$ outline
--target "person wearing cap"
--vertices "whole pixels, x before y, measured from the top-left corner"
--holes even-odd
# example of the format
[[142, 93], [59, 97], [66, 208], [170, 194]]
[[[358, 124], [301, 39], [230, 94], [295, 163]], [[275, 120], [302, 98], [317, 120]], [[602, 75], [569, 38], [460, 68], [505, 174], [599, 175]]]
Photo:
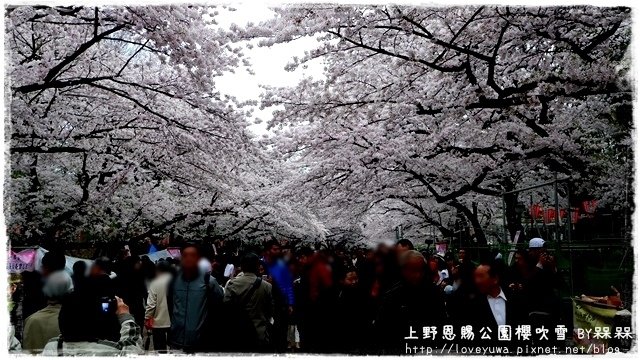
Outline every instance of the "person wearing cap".
[[542, 255], [546, 253], [545, 245], [545, 241], [541, 238], [532, 238], [529, 242], [528, 251], [530, 260], [532, 264], [536, 264], [538, 266]]
[[557, 268], [555, 258], [550, 254], [546, 251], [545, 242], [542, 238], [532, 238], [529, 243], [529, 254], [532, 264], [536, 264], [537, 269], [545, 270], [550, 272], [557, 273]]
[[550, 328], [554, 328], [562, 316], [562, 306], [558, 291], [562, 285], [562, 281], [557, 271], [555, 258], [546, 251], [545, 242], [542, 238], [532, 238], [529, 242], [530, 280], [524, 285], [523, 292], [529, 302], [530, 318], [538, 322], [542, 322], [545, 327]]

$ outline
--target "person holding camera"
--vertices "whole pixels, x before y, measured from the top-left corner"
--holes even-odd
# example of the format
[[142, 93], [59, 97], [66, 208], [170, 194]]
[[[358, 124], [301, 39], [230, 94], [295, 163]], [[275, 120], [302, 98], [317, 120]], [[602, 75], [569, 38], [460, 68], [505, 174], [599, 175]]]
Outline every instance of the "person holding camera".
[[[63, 301], [59, 317], [60, 336], [51, 339], [45, 346], [42, 355], [49, 356], [105, 356], [120, 355], [143, 354], [141, 329], [135, 322], [133, 317], [129, 312], [129, 308], [119, 297], [111, 298], [96, 297], [87, 292], [77, 292], [68, 295]], [[119, 330], [115, 327], [119, 322]]]

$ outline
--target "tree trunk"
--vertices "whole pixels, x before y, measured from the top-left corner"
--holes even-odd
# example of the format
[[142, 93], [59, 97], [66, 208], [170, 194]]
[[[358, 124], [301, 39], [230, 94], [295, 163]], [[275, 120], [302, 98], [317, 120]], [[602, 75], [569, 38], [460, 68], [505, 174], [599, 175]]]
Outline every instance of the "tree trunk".
[[[520, 238], [525, 236], [524, 232], [524, 228], [521, 222], [520, 216], [517, 213], [518, 195], [517, 193], [511, 193], [504, 196], [506, 226], [509, 234], [509, 242], [513, 241], [514, 238], [517, 231], [520, 231]], [[508, 179], [504, 181], [504, 185], [505, 191], [511, 191], [516, 188], [511, 180]]]
[[452, 200], [449, 204], [450, 205], [462, 212], [469, 222], [470, 222], [475, 234], [478, 245], [487, 245], [487, 241], [486, 236], [478, 218], [477, 213], [475, 213], [462, 204], [456, 200]]

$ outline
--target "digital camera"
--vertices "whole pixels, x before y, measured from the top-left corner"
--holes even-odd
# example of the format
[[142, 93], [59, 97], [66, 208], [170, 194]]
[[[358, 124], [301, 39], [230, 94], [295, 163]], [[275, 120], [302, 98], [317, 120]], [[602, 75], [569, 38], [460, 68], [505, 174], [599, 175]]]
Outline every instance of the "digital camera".
[[115, 298], [113, 297], [104, 297], [100, 298], [100, 308], [103, 313], [107, 313], [112, 314], [116, 312], [117, 303]]

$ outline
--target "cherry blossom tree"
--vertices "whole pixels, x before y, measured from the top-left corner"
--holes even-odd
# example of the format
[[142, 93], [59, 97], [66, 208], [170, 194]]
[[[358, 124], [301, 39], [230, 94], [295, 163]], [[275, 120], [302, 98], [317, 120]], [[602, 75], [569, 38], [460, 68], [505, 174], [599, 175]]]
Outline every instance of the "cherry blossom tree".
[[215, 87], [215, 78], [225, 73], [248, 68], [240, 47], [232, 45], [230, 33], [215, 25], [216, 9], [212, 7], [188, 6], [66, 7], [20, 6], [8, 8], [5, 19], [8, 54], [7, 73], [11, 91], [9, 140], [11, 167], [5, 192], [7, 222], [12, 236], [33, 239], [74, 239], [88, 235], [96, 239], [131, 241], [169, 232], [195, 237], [244, 238], [257, 230], [297, 237], [306, 231], [309, 236], [322, 236], [321, 226], [309, 215], [281, 197], [278, 203], [270, 203], [264, 193], [278, 183], [269, 167], [275, 166], [246, 132], [246, 113], [232, 97], [219, 93]]
[[[274, 19], [231, 32], [216, 25], [217, 8], [199, 6], [125, 7], [66, 7], [24, 6], [8, 8], [5, 19], [8, 55], [10, 173], [6, 183], [7, 219], [12, 236], [32, 239], [89, 236], [100, 239], [131, 241], [172, 231], [186, 236], [250, 240], [271, 236], [344, 242], [379, 237], [401, 224], [410, 237], [425, 237], [435, 229], [448, 238], [461, 231], [482, 244], [497, 236], [491, 229], [502, 220], [503, 192], [570, 175], [574, 193], [599, 197], [603, 206], [628, 208], [631, 166], [629, 57], [630, 27], [629, 9], [584, 7], [561, 8], [485, 7], [446, 8], [313, 6], [279, 8]], [[248, 105], [216, 90], [215, 79], [228, 72], [251, 69], [242, 51], [245, 42], [269, 46], [309, 36], [318, 38], [318, 48], [292, 60], [291, 70], [317, 58], [326, 64], [324, 79], [304, 78], [295, 88], [267, 88], [261, 106], [279, 106], [268, 126], [274, 135], [258, 143], [247, 134]], [[505, 215], [511, 236], [522, 227], [517, 214], [518, 196], [507, 196]]]
[[[357, 217], [365, 215], [382, 202], [418, 217], [447, 235], [454, 220], [462, 215], [478, 243], [488, 242], [484, 228], [501, 220], [502, 192], [571, 175], [573, 186], [579, 189], [604, 189], [603, 199], [623, 205], [621, 186], [628, 183], [628, 171], [611, 176], [612, 167], [630, 168], [630, 121], [619, 117], [631, 103], [631, 87], [627, 79], [630, 21], [629, 8], [563, 7], [534, 8], [516, 7], [471, 7], [423, 8], [392, 6], [369, 7], [280, 7], [277, 18], [237, 31], [240, 38], [259, 37], [263, 47], [307, 36], [317, 37], [318, 48], [292, 60], [291, 69], [313, 59], [324, 59], [327, 79], [303, 79], [296, 88], [269, 89], [262, 102], [264, 107], [281, 105], [270, 124], [278, 150], [300, 166], [300, 191], [315, 194], [308, 203], [335, 209], [338, 217], [346, 209]], [[506, 218], [511, 235], [521, 228], [516, 214], [517, 196], [506, 196]], [[444, 208], [449, 208], [447, 220], [441, 220]], [[611, 138], [615, 136], [617, 149], [611, 150]]]

